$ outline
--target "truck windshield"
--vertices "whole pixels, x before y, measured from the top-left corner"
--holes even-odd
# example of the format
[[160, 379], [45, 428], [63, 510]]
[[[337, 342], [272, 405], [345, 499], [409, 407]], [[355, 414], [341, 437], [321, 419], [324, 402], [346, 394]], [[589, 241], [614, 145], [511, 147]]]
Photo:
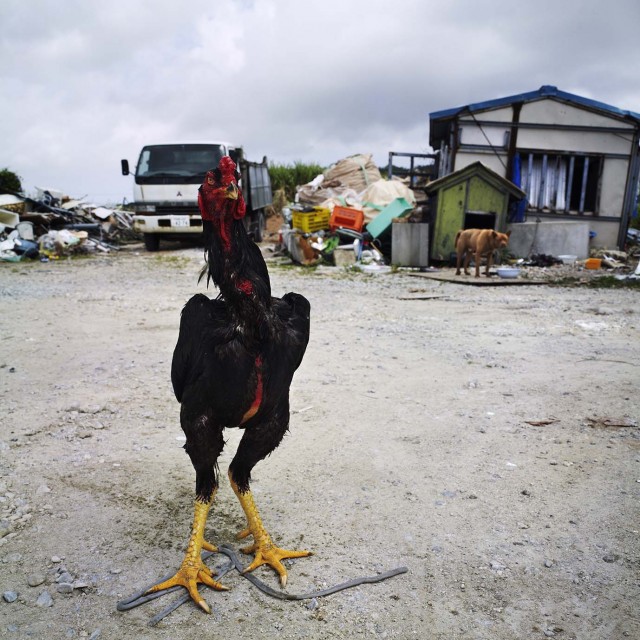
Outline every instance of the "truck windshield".
[[136, 170], [136, 181], [138, 184], [198, 182], [203, 181], [206, 171], [216, 168], [224, 152], [221, 145], [201, 144], [176, 144], [174, 145], [161, 145], [147, 146], [142, 149]]

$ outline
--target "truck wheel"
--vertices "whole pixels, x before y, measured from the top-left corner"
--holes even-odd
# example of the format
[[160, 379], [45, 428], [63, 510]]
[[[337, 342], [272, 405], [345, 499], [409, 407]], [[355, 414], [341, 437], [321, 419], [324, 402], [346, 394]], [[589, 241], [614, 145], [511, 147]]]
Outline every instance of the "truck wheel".
[[154, 234], [144, 234], [144, 241], [145, 247], [147, 251], [154, 252], [159, 250], [159, 236]]
[[254, 232], [254, 239], [256, 243], [262, 242], [264, 238], [264, 233], [266, 226], [264, 214], [263, 212], [258, 213], [258, 218], [256, 228]]

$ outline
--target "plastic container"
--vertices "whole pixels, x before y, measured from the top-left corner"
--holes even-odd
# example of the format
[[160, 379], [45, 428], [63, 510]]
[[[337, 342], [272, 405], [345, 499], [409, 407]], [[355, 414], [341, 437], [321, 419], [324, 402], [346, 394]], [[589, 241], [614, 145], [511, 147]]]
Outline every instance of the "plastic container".
[[339, 206], [335, 206], [331, 214], [329, 223], [331, 232], [335, 231], [339, 227], [361, 232], [364, 224], [364, 213], [360, 210]]
[[320, 207], [314, 207], [309, 211], [304, 211], [292, 210], [292, 219], [293, 227], [305, 233], [311, 233], [329, 228], [329, 221], [331, 212], [328, 209]]
[[602, 260], [597, 258], [590, 258], [585, 261], [585, 268], [588, 269], [594, 270], [599, 269], [601, 268]]
[[22, 221], [15, 226], [19, 234], [20, 238], [24, 240], [34, 241], [34, 236], [33, 223], [29, 221]]
[[501, 267], [497, 269], [497, 273], [499, 277], [506, 279], [513, 279], [518, 277], [520, 273], [520, 269], [516, 268]]
[[559, 255], [558, 258], [565, 264], [574, 264], [577, 259], [577, 255], [571, 255], [567, 254], [569, 255]]

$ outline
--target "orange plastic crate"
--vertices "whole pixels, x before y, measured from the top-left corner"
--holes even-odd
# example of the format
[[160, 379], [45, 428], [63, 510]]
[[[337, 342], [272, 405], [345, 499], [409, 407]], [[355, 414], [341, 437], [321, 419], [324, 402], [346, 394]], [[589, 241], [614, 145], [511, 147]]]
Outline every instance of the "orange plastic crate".
[[364, 224], [364, 213], [360, 210], [339, 206], [335, 206], [331, 215], [329, 223], [330, 229], [331, 231], [335, 231], [338, 227], [354, 230], [358, 232], [362, 231]]

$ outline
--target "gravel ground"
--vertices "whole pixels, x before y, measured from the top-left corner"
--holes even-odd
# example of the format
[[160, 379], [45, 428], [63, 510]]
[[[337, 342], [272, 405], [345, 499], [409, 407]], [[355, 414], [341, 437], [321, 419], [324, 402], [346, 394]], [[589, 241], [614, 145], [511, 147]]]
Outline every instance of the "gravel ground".
[[[253, 489], [267, 528], [283, 547], [312, 549], [314, 556], [289, 562], [289, 593], [304, 593], [404, 565], [409, 572], [389, 580], [306, 601], [282, 602], [264, 595], [235, 572], [222, 578], [229, 592], [205, 592], [212, 616], [187, 603], [151, 629], [146, 623], [176, 594], [127, 612], [116, 612], [116, 602], [180, 565], [191, 524], [194, 472], [185, 453], [168, 372], [182, 305], [196, 291], [202, 251], [182, 248], [151, 254], [133, 249], [86, 259], [0, 265], [0, 638], [19, 638], [228, 638], [409, 638], [510, 640], [518, 638], [611, 639], [640, 637], [639, 537], [640, 449], [638, 374], [640, 363], [640, 292], [542, 286], [470, 287], [396, 274], [363, 275], [327, 268], [312, 271], [272, 266], [273, 293], [295, 290], [309, 297], [312, 305], [312, 338], [304, 361], [293, 382], [291, 432], [273, 455], [255, 468]], [[223, 482], [209, 519], [207, 539], [236, 546], [234, 535], [243, 525], [242, 513], [224, 477], [241, 432], [230, 429], [220, 463]], [[262, 567], [255, 574], [277, 589], [274, 572]]]

